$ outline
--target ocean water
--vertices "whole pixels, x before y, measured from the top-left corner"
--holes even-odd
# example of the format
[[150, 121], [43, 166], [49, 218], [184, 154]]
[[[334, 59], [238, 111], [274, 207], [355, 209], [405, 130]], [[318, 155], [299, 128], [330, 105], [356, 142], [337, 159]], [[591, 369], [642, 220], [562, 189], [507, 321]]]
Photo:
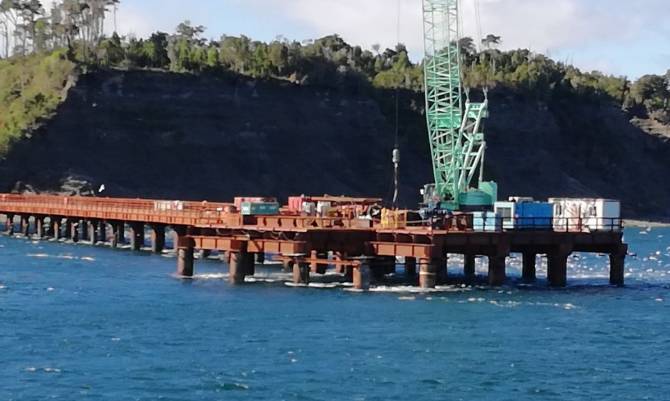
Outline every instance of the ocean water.
[[628, 259], [626, 289], [607, 286], [608, 257], [578, 255], [570, 260], [570, 288], [549, 290], [542, 281], [533, 287], [517, 284], [519, 259], [511, 259], [510, 284], [500, 289], [445, 286], [434, 292], [420, 292], [400, 285], [381, 287], [364, 294], [330, 284], [317, 284], [307, 288], [293, 288], [283, 283], [287, 277], [261, 269], [260, 279], [236, 288], [227, 284], [225, 265], [210, 260], [197, 263], [195, 280], [183, 281], [172, 276], [176, 260], [164, 256], [134, 255], [130, 252], [0, 237], [0, 400], [476, 400], [670, 400], [670, 229], [627, 229], [626, 238], [635, 256]]

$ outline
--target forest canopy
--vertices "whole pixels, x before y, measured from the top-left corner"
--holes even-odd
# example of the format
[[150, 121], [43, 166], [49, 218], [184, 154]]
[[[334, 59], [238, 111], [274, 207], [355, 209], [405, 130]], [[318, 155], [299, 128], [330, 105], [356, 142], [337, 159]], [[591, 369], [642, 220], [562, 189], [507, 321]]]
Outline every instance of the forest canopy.
[[[268, 43], [254, 40], [244, 35], [207, 39], [205, 27], [184, 20], [172, 33], [156, 32], [147, 38], [104, 34], [117, 28], [108, 26], [119, 5], [120, 0], [62, 0], [53, 2], [50, 10], [45, 10], [40, 0], [0, 0], [0, 56], [6, 58], [64, 50], [69, 60], [84, 68], [160, 69], [180, 73], [237, 73], [257, 79], [279, 79], [302, 85], [324, 86], [335, 89], [361, 91], [401, 89], [419, 92], [423, 90], [423, 68], [421, 63], [412, 62], [404, 45], [398, 44], [395, 48], [382, 50], [378, 45], [367, 49], [347, 43], [336, 34], [315, 40], [299, 42], [280, 37]], [[666, 75], [645, 75], [633, 83], [625, 77], [607, 75], [596, 71], [586, 72], [525, 49], [499, 50], [504, 38], [490, 34], [480, 41], [464, 37], [460, 42], [465, 83], [468, 88], [488, 87], [494, 90], [501, 87], [531, 96], [545, 102], [577, 96], [585, 100], [611, 102], [640, 117], [651, 117], [670, 124], [670, 69]]]

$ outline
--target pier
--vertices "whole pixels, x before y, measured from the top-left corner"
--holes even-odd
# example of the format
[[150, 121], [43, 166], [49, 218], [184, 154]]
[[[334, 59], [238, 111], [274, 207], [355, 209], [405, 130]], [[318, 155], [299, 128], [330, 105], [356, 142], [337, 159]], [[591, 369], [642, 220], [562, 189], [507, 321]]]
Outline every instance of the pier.
[[[513, 252], [523, 256], [523, 281], [536, 281], [536, 264], [538, 256], [547, 255], [547, 282], [554, 287], [565, 287], [569, 281], [568, 258], [574, 252], [608, 254], [610, 261], [610, 284], [624, 286], [624, 266], [628, 249], [620, 226], [600, 231], [507, 231], [485, 232], [458, 229], [450, 230], [424, 227], [385, 228], [372, 220], [358, 218], [347, 213], [338, 216], [322, 217], [285, 213], [263, 216], [243, 215], [230, 203], [165, 201], [160, 200], [1, 194], [0, 199], [0, 215], [5, 216], [4, 232], [8, 235], [19, 234], [45, 239], [65, 239], [113, 247], [127, 244], [135, 252], [145, 248], [145, 232], [150, 229], [150, 250], [155, 253], [162, 253], [166, 245], [166, 232], [173, 233], [174, 250], [177, 255], [177, 275], [187, 278], [194, 276], [196, 250], [206, 256], [215, 250], [229, 265], [229, 280], [235, 284], [243, 284], [246, 277], [254, 275], [256, 265], [269, 256], [282, 262], [282, 268], [292, 272], [294, 284], [306, 284], [315, 275], [321, 275], [333, 269], [357, 289], [365, 290], [373, 283], [396, 270], [396, 258], [402, 257], [407, 278], [423, 288], [432, 288], [449, 278], [448, 255], [459, 254], [464, 255], [463, 274], [466, 280], [475, 280], [475, 258], [488, 257], [488, 285], [501, 286], [507, 279], [506, 260]], [[361, 201], [351, 198], [352, 203]]]

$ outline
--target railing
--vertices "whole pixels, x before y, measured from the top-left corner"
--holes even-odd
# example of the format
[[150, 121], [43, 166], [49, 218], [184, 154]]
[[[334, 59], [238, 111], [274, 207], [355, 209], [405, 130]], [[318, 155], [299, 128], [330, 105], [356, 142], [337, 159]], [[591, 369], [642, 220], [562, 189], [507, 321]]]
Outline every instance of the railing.
[[[113, 215], [125, 216], [127, 220], [147, 220], [147, 222], [168, 222], [175, 219], [190, 220], [215, 224], [221, 221], [220, 217], [231, 204], [223, 203], [199, 202], [165, 201], [115, 198], [69, 197], [46, 195], [35, 196], [2, 194], [0, 198], [0, 208], [3, 212], [26, 213], [49, 215], [75, 216], [104, 218]], [[169, 202], [179, 206], [174, 208], [164, 207]]]
[[623, 220], [619, 217], [519, 217], [511, 218], [497, 217], [495, 218], [476, 218], [473, 227], [476, 231], [543, 231], [566, 232], [622, 232], [624, 227]]

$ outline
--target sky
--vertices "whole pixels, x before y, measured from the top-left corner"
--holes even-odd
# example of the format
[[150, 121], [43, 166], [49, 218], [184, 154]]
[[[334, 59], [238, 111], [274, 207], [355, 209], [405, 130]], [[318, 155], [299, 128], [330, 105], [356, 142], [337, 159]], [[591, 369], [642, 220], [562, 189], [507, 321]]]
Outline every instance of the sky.
[[[611, 74], [635, 78], [648, 73], [663, 74], [670, 69], [670, 0], [461, 0], [464, 35], [476, 37], [478, 31], [475, 4], [479, 3], [481, 33], [493, 33], [502, 36], [502, 49], [525, 48], [548, 55], [557, 60], [573, 64], [584, 70], [598, 70]], [[421, 0], [122, 0], [117, 16], [118, 32], [144, 37], [157, 30], [172, 32], [179, 22], [187, 19], [196, 24], [207, 26], [206, 37], [219, 38], [222, 34], [233, 35], [244, 34], [254, 39], [269, 41], [279, 36], [300, 41], [337, 33], [350, 43], [369, 48], [374, 44], [389, 48], [399, 41], [407, 45], [413, 60], [419, 60], [423, 53]], [[107, 30], [113, 29], [113, 23], [110, 17]]]

